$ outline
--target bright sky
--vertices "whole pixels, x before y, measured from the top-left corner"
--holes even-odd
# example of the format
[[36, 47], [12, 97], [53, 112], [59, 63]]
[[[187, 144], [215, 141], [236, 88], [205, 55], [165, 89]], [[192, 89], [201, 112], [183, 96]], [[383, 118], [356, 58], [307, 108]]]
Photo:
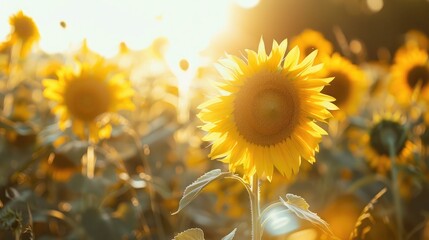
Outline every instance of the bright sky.
[[[90, 48], [106, 56], [112, 56], [117, 53], [120, 42], [124, 41], [131, 49], [141, 49], [149, 45], [156, 37], [163, 36], [168, 38], [172, 49], [197, 52], [206, 48], [215, 34], [226, 29], [229, 17], [231, 4], [237, 4], [243, 7], [254, 7], [260, 0], [0, 0], [0, 39], [4, 39], [9, 31], [9, 16], [21, 10], [27, 15], [33, 18], [38, 26], [41, 34], [40, 48], [50, 53], [66, 51], [79, 46], [85, 37]], [[67, 26], [64, 30], [60, 25], [61, 20], [66, 22]]]

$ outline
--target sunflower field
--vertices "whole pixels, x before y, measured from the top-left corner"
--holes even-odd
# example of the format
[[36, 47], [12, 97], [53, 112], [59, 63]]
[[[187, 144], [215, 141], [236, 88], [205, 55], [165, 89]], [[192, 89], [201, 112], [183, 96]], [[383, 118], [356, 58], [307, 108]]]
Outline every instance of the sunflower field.
[[0, 0], [0, 240], [205, 240], [339, 240], [429, 240], [429, 0], [190, 0], [52, 1]]

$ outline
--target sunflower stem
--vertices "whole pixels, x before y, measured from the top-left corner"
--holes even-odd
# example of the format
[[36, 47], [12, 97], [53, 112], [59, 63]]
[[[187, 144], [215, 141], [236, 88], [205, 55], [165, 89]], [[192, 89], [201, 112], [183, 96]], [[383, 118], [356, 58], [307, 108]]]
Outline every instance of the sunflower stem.
[[396, 154], [395, 141], [394, 137], [390, 137], [386, 140], [388, 140], [389, 146], [389, 152], [391, 163], [391, 186], [393, 197], [394, 206], [395, 212], [395, 216], [397, 228], [397, 239], [399, 240], [403, 240], [404, 235], [403, 222], [403, 212], [399, 190], [398, 171], [396, 161]]
[[90, 141], [87, 149], [87, 153], [86, 158], [87, 156], [86, 162], [87, 160], [86, 173], [88, 178], [91, 179], [94, 177], [95, 167], [96, 158], [95, 155], [95, 150], [93, 145]]
[[259, 179], [257, 174], [256, 174], [252, 177], [251, 184], [251, 191], [252, 195], [251, 200], [251, 206], [252, 226], [252, 240], [260, 240], [261, 238], [261, 234], [260, 213], [260, 198], [259, 183]]
[[14, 99], [13, 93], [11, 90], [16, 86], [17, 82], [17, 75], [19, 64], [20, 57], [20, 53], [22, 48], [22, 41], [17, 41], [12, 47], [10, 55], [9, 64], [9, 75], [7, 79], [6, 78], [5, 91], [5, 96], [3, 100], [3, 116], [8, 117], [12, 114], [13, 103]]

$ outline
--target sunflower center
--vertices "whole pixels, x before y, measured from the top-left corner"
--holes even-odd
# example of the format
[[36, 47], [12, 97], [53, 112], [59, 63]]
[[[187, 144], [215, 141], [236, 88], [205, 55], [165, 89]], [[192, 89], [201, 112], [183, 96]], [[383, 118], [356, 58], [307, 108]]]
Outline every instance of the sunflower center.
[[32, 21], [32, 20], [27, 18], [23, 18], [21, 19], [17, 19], [14, 28], [14, 30], [17, 36], [24, 40], [28, 40], [30, 38], [35, 35], [35, 25]]
[[299, 116], [299, 99], [292, 82], [287, 81], [278, 73], [265, 72], [256, 74], [246, 80], [244, 84], [238, 92], [234, 104], [234, 109], [233, 114], [238, 131], [244, 138], [250, 142], [258, 145], [267, 146], [273, 145], [282, 141], [290, 136], [298, 122]]
[[400, 152], [404, 149], [407, 138], [405, 136], [405, 129], [397, 122], [392, 121], [388, 120], [383, 120], [377, 124], [371, 129], [370, 134], [370, 146], [380, 155], [389, 156], [389, 149], [390, 147], [389, 140], [393, 141], [395, 149], [396, 156], [400, 154]]
[[421, 82], [421, 86], [422, 88], [429, 83], [429, 68], [425, 66], [416, 66], [411, 69], [410, 70], [407, 75], [407, 82], [408, 84], [412, 89], [416, 87], [419, 82]]
[[66, 90], [65, 97], [65, 103], [70, 113], [75, 117], [81, 120], [86, 121], [91, 121], [101, 114], [107, 112], [109, 108], [111, 100], [110, 101], [109, 90], [107, 83], [98, 80], [86, 79], [81, 79], [70, 82]]
[[346, 103], [351, 93], [351, 86], [349, 77], [345, 74], [340, 72], [333, 72], [328, 76], [332, 76], [335, 77], [333, 81], [322, 90], [322, 93], [332, 96], [336, 99], [335, 103], [337, 106], [341, 106], [345, 103]]

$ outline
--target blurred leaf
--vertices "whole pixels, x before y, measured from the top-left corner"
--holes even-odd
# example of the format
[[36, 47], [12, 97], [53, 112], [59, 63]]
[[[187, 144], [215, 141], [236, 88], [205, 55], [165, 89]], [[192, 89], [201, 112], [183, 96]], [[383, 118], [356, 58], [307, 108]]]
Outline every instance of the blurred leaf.
[[194, 228], [186, 230], [183, 232], [178, 234], [173, 240], [205, 240], [204, 238], [204, 234], [202, 230], [198, 228]]
[[15, 131], [15, 123], [12, 121], [2, 116], [0, 116], [0, 128], [7, 129], [5, 130]]
[[16, 132], [21, 135], [27, 135], [34, 134], [35, 132], [32, 126], [31, 126], [27, 124], [20, 123], [16, 123], [4, 117], [0, 116], [0, 128], [6, 129], [7, 130]]
[[281, 235], [285, 234], [290, 233], [296, 230], [300, 227], [295, 220], [297, 218], [295, 214], [286, 206], [282, 202], [277, 202], [268, 206], [261, 214], [261, 225], [264, 230], [272, 235]]
[[222, 240], [232, 240], [234, 237], [237, 229], [236, 227], [233, 231], [226, 236], [221, 239]]
[[177, 211], [171, 215], [176, 214], [191, 202], [192, 200], [196, 198], [203, 188], [213, 181], [219, 179], [232, 176], [232, 173], [228, 172], [223, 172], [222, 173], [220, 169], [216, 169], [207, 173], [200, 177], [194, 182], [185, 189], [184, 194], [182, 198], [179, 203], [179, 207]]
[[56, 141], [59, 137], [60, 137], [65, 133], [59, 129], [58, 124], [53, 124], [44, 128], [38, 135], [40, 136], [41, 142], [45, 145], [49, 145]]
[[91, 208], [83, 213], [82, 218], [82, 225], [85, 230], [90, 237], [95, 240], [108, 240], [112, 239], [113, 240], [120, 239], [120, 237], [116, 230], [116, 227], [112, 223], [111, 218], [106, 214], [104, 214], [97, 209]]
[[35, 132], [32, 126], [26, 124], [18, 123], [14, 126], [16, 132], [21, 135], [30, 135], [35, 133]]
[[286, 195], [287, 201], [286, 201], [280, 197], [281, 202], [299, 217], [302, 219], [309, 221], [316, 226], [329, 235], [334, 239], [339, 239], [335, 237], [335, 236], [329, 228], [328, 223], [326, 222], [322, 219], [315, 213], [311, 212], [309, 209], [309, 205], [302, 197], [292, 194], [288, 194]]

